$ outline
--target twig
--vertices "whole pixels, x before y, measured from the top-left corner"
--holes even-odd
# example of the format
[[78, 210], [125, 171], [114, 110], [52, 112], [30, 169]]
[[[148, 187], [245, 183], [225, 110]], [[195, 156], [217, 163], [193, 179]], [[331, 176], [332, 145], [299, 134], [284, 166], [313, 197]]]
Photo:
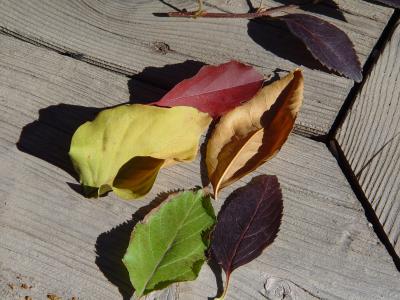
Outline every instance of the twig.
[[283, 5], [281, 6], [275, 7], [267, 9], [262, 9], [258, 11], [254, 12], [246, 13], [218, 13], [208, 12], [204, 11], [200, 13], [191, 11], [181, 11], [177, 12], [159, 13], [155, 15], [162, 16], [175, 17], [192, 18], [196, 17], [213, 18], [241, 18], [252, 19], [260, 17], [271, 16], [279, 15], [279, 14], [298, 9], [300, 7], [297, 5]]

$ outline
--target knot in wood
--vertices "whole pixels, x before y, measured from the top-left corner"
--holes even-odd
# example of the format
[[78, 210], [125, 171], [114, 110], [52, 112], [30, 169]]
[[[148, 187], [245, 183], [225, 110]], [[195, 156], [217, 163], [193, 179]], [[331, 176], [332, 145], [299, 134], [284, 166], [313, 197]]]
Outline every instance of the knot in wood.
[[152, 49], [156, 52], [164, 55], [168, 53], [170, 51], [170, 47], [167, 43], [159, 41], [156, 41], [152, 43]]

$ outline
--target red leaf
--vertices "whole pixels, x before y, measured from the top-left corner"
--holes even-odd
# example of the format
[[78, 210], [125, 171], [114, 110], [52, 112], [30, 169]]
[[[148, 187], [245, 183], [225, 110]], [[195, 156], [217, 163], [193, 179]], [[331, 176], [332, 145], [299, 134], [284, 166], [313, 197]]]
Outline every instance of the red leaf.
[[302, 41], [315, 58], [319, 60], [323, 65], [359, 83], [362, 79], [361, 67], [352, 42], [346, 34], [334, 25], [319, 18], [310, 15], [302, 14], [290, 14], [279, 18], [286, 23], [290, 31]]
[[211, 244], [211, 250], [213, 255], [224, 270], [226, 274], [227, 280], [225, 293], [229, 282], [229, 278], [232, 271], [258, 257], [266, 247], [272, 243], [277, 235], [281, 221], [283, 208], [282, 196], [278, 180], [276, 176], [261, 175], [255, 178], [248, 184], [232, 193], [226, 201], [218, 216], [217, 224], [213, 234], [213, 238]]
[[174, 106], [191, 106], [208, 113], [213, 117], [217, 117], [230, 110], [253, 97], [261, 87], [263, 82], [263, 76], [253, 68], [236, 61], [232, 61], [216, 66], [203, 66], [200, 70], [194, 77], [184, 80], [178, 84], [159, 101], [152, 103], [154, 105], [171, 107]]

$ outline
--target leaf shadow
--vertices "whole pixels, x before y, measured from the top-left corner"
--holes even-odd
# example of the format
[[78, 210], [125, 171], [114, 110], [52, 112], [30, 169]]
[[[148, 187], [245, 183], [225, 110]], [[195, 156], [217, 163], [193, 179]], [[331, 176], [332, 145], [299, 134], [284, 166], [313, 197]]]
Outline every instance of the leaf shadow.
[[253, 40], [267, 51], [272, 53], [277, 56], [290, 61], [297, 65], [302, 65], [308, 68], [334, 74], [335, 73], [322, 65], [319, 61], [315, 59], [302, 42], [298, 38], [291, 34], [289, 30], [283, 21], [277, 19], [267, 18], [258, 18], [248, 22], [248, 34]]
[[95, 263], [106, 278], [113, 284], [118, 287], [120, 293], [124, 300], [130, 300], [134, 292], [134, 289], [130, 281], [128, 272], [122, 261], [122, 259], [125, 253], [129, 243], [131, 233], [135, 225], [139, 222], [153, 209], [160, 205], [170, 195], [178, 191], [177, 189], [172, 191], [161, 193], [148, 204], [140, 208], [133, 214], [131, 219], [113, 228], [109, 231], [103, 233], [98, 236], [95, 247], [97, 255]]
[[311, 12], [337, 19], [342, 21], [346, 21], [344, 14], [340, 10], [338, 5], [335, 1], [331, 0], [320, 0], [317, 4], [313, 4], [313, 1], [307, 0], [275, 0], [284, 5], [288, 5], [292, 4], [299, 5], [302, 10]]
[[[183, 80], [194, 76], [205, 64], [203, 62], [191, 60], [186, 60], [185, 62], [174, 64], [166, 65], [162, 67], [147, 67], [138, 74], [133, 76], [128, 82], [128, 87], [130, 94], [130, 102], [133, 103], [147, 104], [159, 100], [170, 90], [177, 84]], [[141, 86], [143, 82], [148, 83], [155, 87], [153, 96], [147, 93], [143, 93]]]
[[164, 0], [159, 0], [159, 2], [163, 3], [165, 5], [178, 12], [180, 12], [184, 10], [185, 9], [180, 9], [177, 7], [169, 3]]
[[19, 150], [39, 158], [64, 170], [75, 179], [78, 179], [68, 155], [71, 139], [73, 134], [79, 126], [85, 122], [93, 119], [100, 110], [99, 108], [65, 104], [57, 104], [39, 110], [39, 116], [38, 120], [24, 126], [21, 132], [19, 140], [16, 145]]
[[[67, 182], [68, 186], [77, 193], [85, 195], [90, 190], [82, 188], [78, 181], [79, 179], [73, 167], [68, 154], [72, 137], [77, 128], [85, 122], [93, 120], [100, 111], [107, 108], [115, 107], [116, 105], [103, 108], [91, 107], [61, 103], [62, 104], [53, 105], [40, 109], [38, 119], [28, 124], [23, 127], [18, 141], [15, 145], [19, 151], [29, 154], [47, 162], [65, 171], [72, 177], [75, 182]], [[150, 67], [146, 68], [140, 73], [132, 77], [127, 83], [130, 95], [129, 100], [130, 103], [146, 103], [157, 100], [178, 82], [186, 78], [193, 76], [204, 64], [200, 62], [188, 60], [182, 63], [160, 67]], [[152, 84], [146, 84], [146, 82], [154, 82], [160, 83], [161, 88], [154, 87]], [[57, 102], [56, 98], [53, 102]]]

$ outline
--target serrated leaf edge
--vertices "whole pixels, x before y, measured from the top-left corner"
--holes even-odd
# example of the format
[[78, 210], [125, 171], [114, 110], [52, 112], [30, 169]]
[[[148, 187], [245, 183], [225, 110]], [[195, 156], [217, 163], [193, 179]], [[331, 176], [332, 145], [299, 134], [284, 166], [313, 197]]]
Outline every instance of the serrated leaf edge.
[[[185, 193], [189, 193], [189, 191], [181, 191], [179, 192], [175, 192], [171, 194], [163, 201], [149, 212], [142, 221], [141, 221], [136, 225], [146, 225], [150, 221], [152, 216], [156, 213], [165, 205], [173, 201], [178, 195]], [[193, 259], [187, 259], [189, 265], [193, 272], [194, 266], [197, 262], [203, 264], [206, 260], [205, 253], [202, 258], [196, 257], [191, 258]], [[211, 229], [215, 226], [216, 218], [215, 213], [204, 207], [205, 211], [209, 216], [213, 218], [214, 222], [208, 227], [203, 230], [203, 232], [209, 231]], [[209, 200], [208, 201], [211, 207], [212, 207], [209, 195], [205, 195], [201, 189], [194, 193], [195, 193], [194, 197], [197, 197], [200, 193], [201, 197], [198, 201], [202, 201], [206, 196]], [[138, 295], [139, 298], [154, 291], [154, 289], [147, 292], [145, 287], [141, 295]], [[133, 239], [135, 234], [137, 230], [137, 226], [135, 226], [131, 234], [130, 239], [131, 240]], [[186, 280], [179, 280], [179, 276], [168, 280], [172, 282], [176, 280], [183, 281], [188, 281]], [[155, 268], [154, 273], [165, 256], [165, 253]], [[205, 245], [205, 252], [209, 246], [209, 240], [207, 245], [203, 240], [204, 247]], [[126, 265], [124, 256], [122, 259], [123, 264]], [[170, 247], [166, 252], [167, 253], [169, 251]], [[198, 274], [197, 272], [196, 276], [197, 278]], [[150, 278], [147, 283], [150, 281], [151, 277]], [[157, 283], [162, 284], [163, 282]], [[171, 246], [174, 244], [172, 242]]]
[[[361, 63], [357, 55], [356, 56], [356, 60], [357, 64], [360, 68], [361, 72], [360, 73], [360, 79], [352, 78], [349, 76], [343, 73], [339, 70], [337, 70], [329, 66], [322, 61], [317, 57], [306, 43], [304, 43], [302, 39], [290, 29], [290, 26], [288, 26], [289, 31], [299, 40], [303, 43], [311, 55], [320, 63], [331, 71], [337, 72], [339, 74], [349, 79], [353, 80], [357, 82], [361, 82], [363, 78], [362, 72]], [[352, 50], [356, 53], [354, 44], [345, 32], [335, 25], [322, 19], [315, 16], [311, 16], [313, 17], [328, 23], [329, 24], [345, 34], [349, 41], [351, 45]], [[275, 17], [278, 19], [285, 20], [286, 14], [285, 16]], [[304, 15], [309, 16], [311, 15], [305, 14], [297, 14], [300, 15]], [[286, 21], [285, 22], [287, 25]]]

